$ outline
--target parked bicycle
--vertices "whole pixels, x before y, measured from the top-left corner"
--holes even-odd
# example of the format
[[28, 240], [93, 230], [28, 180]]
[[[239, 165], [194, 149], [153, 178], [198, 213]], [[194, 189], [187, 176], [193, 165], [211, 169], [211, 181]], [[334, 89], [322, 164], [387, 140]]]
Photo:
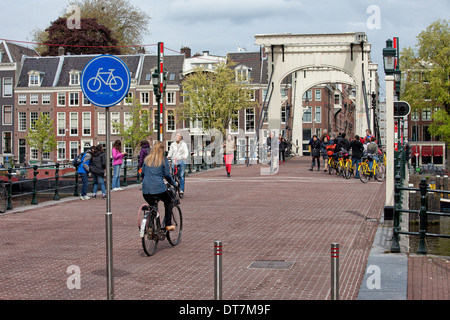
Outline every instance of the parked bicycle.
[[[156, 202], [156, 205], [151, 206], [147, 204], [142, 205], [139, 211], [138, 218], [138, 224], [140, 232], [140, 236], [142, 240], [142, 244], [144, 251], [147, 256], [151, 256], [155, 254], [158, 242], [167, 239], [172, 246], [176, 246], [181, 241], [182, 227], [183, 223], [182, 216], [182, 212], [179, 206], [179, 200], [175, 188], [168, 184], [168, 189], [172, 196], [173, 201], [172, 218], [172, 224], [176, 228], [171, 231], [166, 230], [164, 223], [161, 222], [158, 206], [159, 199], [155, 198]], [[143, 217], [140, 221], [141, 211], [143, 213]]]
[[372, 155], [368, 155], [363, 157], [358, 169], [359, 170], [360, 180], [364, 183], [368, 182], [372, 176], [373, 177], [379, 182], [383, 181], [384, 177], [384, 171], [381, 170], [380, 167], [375, 159]]

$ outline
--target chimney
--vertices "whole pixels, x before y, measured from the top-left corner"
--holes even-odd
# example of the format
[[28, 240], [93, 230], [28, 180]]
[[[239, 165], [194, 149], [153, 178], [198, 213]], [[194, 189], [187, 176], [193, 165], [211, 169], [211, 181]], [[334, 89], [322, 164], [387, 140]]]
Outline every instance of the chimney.
[[185, 55], [185, 58], [190, 58], [191, 56], [191, 49], [188, 47], [182, 47], [180, 51], [181, 53]]
[[65, 54], [65, 50], [64, 47], [59, 47], [58, 50], [58, 56], [62, 56]]

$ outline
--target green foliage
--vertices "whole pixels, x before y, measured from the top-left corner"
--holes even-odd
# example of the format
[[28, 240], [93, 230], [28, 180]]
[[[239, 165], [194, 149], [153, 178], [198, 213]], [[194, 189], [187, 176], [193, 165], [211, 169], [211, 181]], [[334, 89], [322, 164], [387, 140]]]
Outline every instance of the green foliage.
[[150, 131], [151, 119], [149, 110], [143, 109], [140, 103], [136, 100], [127, 100], [131, 105], [129, 110], [130, 114], [130, 118], [128, 123], [123, 123], [113, 122], [112, 124], [115, 129], [119, 131], [119, 135], [122, 136], [123, 144], [131, 146], [133, 150], [133, 154], [137, 154], [138, 147], [141, 141], [148, 139], [148, 137], [152, 135], [152, 131]]
[[38, 150], [39, 154], [39, 161], [42, 162], [42, 157], [43, 153], [50, 152], [56, 150], [57, 146], [57, 142], [56, 137], [54, 130], [53, 121], [47, 113], [41, 113], [39, 118], [34, 122], [34, 126], [30, 129], [26, 138], [26, 141], [30, 148], [34, 148]]
[[230, 68], [235, 64], [231, 62], [227, 63], [223, 63], [218, 64], [212, 73], [203, 68], [196, 68], [193, 73], [187, 76], [183, 83], [183, 92], [184, 101], [182, 105], [178, 110], [179, 119], [194, 121], [197, 119], [201, 121], [203, 132], [214, 129], [221, 131], [224, 136], [232, 120], [237, 119], [239, 110], [255, 107], [257, 103], [250, 99], [254, 91], [248, 86], [248, 82], [237, 78], [234, 70]]

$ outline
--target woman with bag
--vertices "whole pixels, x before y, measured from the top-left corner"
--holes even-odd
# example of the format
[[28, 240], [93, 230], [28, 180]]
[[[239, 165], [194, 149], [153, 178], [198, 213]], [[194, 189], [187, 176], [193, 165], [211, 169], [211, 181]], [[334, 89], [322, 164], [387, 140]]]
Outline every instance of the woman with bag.
[[123, 190], [120, 186], [120, 172], [123, 161], [123, 157], [127, 154], [126, 152], [122, 153], [121, 148], [121, 141], [117, 139], [114, 143], [112, 150], [113, 164], [112, 162], [113, 168], [113, 173], [112, 186], [111, 186], [113, 191]]
[[314, 135], [312, 139], [309, 144], [310, 144], [311, 148], [312, 161], [310, 171], [314, 171], [313, 170], [315, 164], [316, 159], [317, 160], [318, 172], [320, 169], [320, 150], [321, 144], [319, 140], [318, 139], [317, 135]]

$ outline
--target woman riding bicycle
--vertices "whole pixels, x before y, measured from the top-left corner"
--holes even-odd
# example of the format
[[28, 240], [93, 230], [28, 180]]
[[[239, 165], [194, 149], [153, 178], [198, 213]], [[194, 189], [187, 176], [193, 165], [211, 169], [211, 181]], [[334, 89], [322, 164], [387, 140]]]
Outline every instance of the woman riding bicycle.
[[162, 142], [156, 142], [151, 150], [149, 155], [145, 158], [142, 168], [142, 172], [141, 175], [143, 180], [142, 185], [142, 189], [143, 197], [150, 206], [158, 205], [156, 199], [162, 200], [164, 202], [165, 212], [165, 222], [166, 230], [171, 231], [176, 228], [171, 224], [173, 204], [171, 196], [163, 180], [164, 177], [167, 182], [176, 187], [178, 186], [170, 174], [170, 169], [168, 161], [164, 156], [164, 146]]

